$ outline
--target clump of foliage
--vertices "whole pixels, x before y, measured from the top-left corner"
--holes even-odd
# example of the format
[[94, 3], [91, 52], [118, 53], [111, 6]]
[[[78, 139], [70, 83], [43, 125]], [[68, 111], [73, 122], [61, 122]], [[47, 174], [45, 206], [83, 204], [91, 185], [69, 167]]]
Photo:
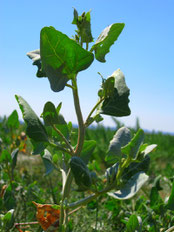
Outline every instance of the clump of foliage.
[[[26, 133], [32, 144], [33, 149], [32, 154], [35, 155], [40, 154], [46, 169], [46, 176], [55, 170], [62, 174], [62, 189], [61, 200], [55, 204], [43, 204], [43, 202], [33, 202], [37, 209], [37, 218], [38, 222], [44, 231], [72, 231], [73, 227], [70, 220], [71, 216], [74, 212], [104, 196], [108, 199], [112, 198], [120, 201], [124, 200], [128, 201], [139, 191], [149, 178], [147, 174], [150, 161], [149, 153], [156, 148], [155, 144], [149, 145], [144, 142], [144, 132], [140, 128], [133, 136], [130, 129], [124, 126], [118, 129], [111, 140], [104, 156], [107, 167], [104, 174], [99, 175], [94, 166], [96, 156], [93, 155], [96, 147], [96, 140], [85, 140], [85, 135], [88, 127], [94, 122], [99, 122], [103, 120], [102, 116], [103, 114], [116, 117], [128, 116], [131, 112], [129, 106], [129, 89], [126, 84], [124, 75], [120, 69], [115, 70], [107, 79], [102, 77], [101, 87], [98, 91], [98, 100], [89, 113], [85, 121], [81, 111], [78, 90], [77, 75], [83, 70], [87, 69], [93, 62], [94, 58], [100, 62], [105, 62], [105, 56], [109, 51], [111, 46], [117, 39], [124, 27], [124, 23], [114, 23], [103, 30], [94, 44], [89, 49], [89, 45], [93, 40], [90, 21], [90, 12], [84, 13], [80, 16], [74, 8], [74, 17], [73, 22], [77, 27], [76, 33], [73, 39], [52, 27], [45, 27], [41, 30], [40, 37], [40, 48], [27, 54], [38, 68], [36, 76], [40, 78], [45, 77], [49, 80], [51, 89], [55, 92], [63, 91], [65, 87], [70, 88], [72, 92], [78, 124], [78, 136], [75, 145], [72, 139], [73, 135], [73, 128], [71, 122], [67, 123], [61, 112], [62, 102], [56, 106], [50, 101], [45, 104], [41, 116], [43, 123], [35, 113], [27, 102], [20, 96], [16, 94], [16, 99], [22, 112], [24, 120], [26, 124]], [[13, 179], [10, 179], [11, 183], [1, 195], [6, 199], [14, 200], [14, 204], [9, 203], [8, 212], [0, 215], [0, 223], [3, 228], [11, 228], [14, 224], [14, 212], [15, 204], [14, 189], [18, 187], [14, 185]], [[155, 204], [159, 189], [159, 184], [157, 181], [151, 192], [151, 198], [150, 207], [154, 207], [154, 211], [159, 211], [163, 206], [163, 212], [174, 209], [174, 204], [173, 200], [174, 192], [173, 188], [167, 203]], [[18, 148], [9, 153], [3, 150], [0, 157], [1, 169], [5, 165], [11, 169], [9, 178], [12, 178], [19, 150]], [[127, 231], [141, 231], [142, 227], [142, 218], [133, 213], [126, 222]], [[75, 192], [77, 197], [72, 197]], [[58, 180], [55, 186], [60, 184]], [[87, 48], [83, 48], [85, 43]], [[106, 207], [110, 208], [109, 203]], [[20, 229], [16, 224], [16, 228]]]

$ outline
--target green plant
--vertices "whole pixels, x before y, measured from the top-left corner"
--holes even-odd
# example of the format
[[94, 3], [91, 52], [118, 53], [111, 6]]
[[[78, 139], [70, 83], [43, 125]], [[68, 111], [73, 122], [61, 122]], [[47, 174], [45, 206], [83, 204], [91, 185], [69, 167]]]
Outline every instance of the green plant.
[[[135, 195], [148, 179], [147, 171], [149, 165], [150, 159], [148, 154], [155, 149], [156, 145], [151, 145], [143, 144], [144, 138], [144, 133], [141, 129], [132, 137], [131, 132], [128, 128], [122, 127], [116, 132], [113, 138], [110, 142], [105, 159], [109, 167], [106, 171], [104, 176], [97, 176], [95, 171], [88, 168], [92, 159], [91, 157], [96, 145], [96, 141], [91, 140], [85, 141], [85, 131], [94, 121], [99, 123], [102, 119], [102, 114], [118, 117], [127, 116], [130, 114], [129, 104], [129, 89], [126, 84], [124, 76], [120, 69], [113, 72], [113, 74], [106, 79], [102, 77], [101, 87], [98, 92], [99, 100], [93, 108], [85, 121], [81, 111], [78, 93], [77, 74], [81, 71], [86, 69], [92, 64], [94, 57], [101, 62], [105, 62], [105, 55], [108, 53], [111, 46], [117, 39], [124, 27], [124, 23], [115, 23], [105, 28], [98, 38], [93, 46], [89, 49], [89, 45], [93, 40], [90, 23], [90, 12], [84, 13], [80, 16], [74, 8], [74, 18], [72, 23], [77, 26], [76, 34], [72, 40], [61, 32], [52, 27], [45, 27], [41, 30], [40, 37], [40, 49], [28, 53], [28, 56], [33, 60], [33, 64], [38, 66], [37, 77], [47, 77], [50, 83], [51, 89], [55, 92], [60, 92], [66, 87], [71, 88], [73, 96], [75, 109], [78, 123], [78, 138], [76, 144], [72, 144], [71, 138], [73, 132], [72, 123], [67, 123], [64, 118], [60, 113], [62, 103], [59, 103], [57, 107], [51, 102], [46, 103], [41, 116], [44, 122], [44, 125], [25, 100], [21, 96], [15, 95], [18, 102], [27, 126], [26, 133], [30, 137], [33, 148], [33, 154], [40, 154], [44, 162], [46, 169], [46, 174], [50, 173], [54, 170], [60, 170], [62, 174], [62, 198], [59, 204], [55, 206], [42, 205], [50, 216], [51, 208], [59, 210], [60, 214], [54, 222], [45, 224], [45, 219], [44, 215], [38, 216], [40, 225], [47, 231], [68, 231], [69, 226], [68, 219], [72, 211], [75, 211], [102, 195], [107, 194], [115, 199], [124, 200], [131, 198]], [[72, 190], [79, 192], [88, 192], [89, 194], [74, 202], [70, 202]], [[57, 159], [61, 160], [57, 167], [56, 163]], [[82, 47], [86, 43], [86, 50]], [[40, 209], [38, 205], [38, 215]], [[104, 185], [103, 180], [106, 180]], [[135, 219], [133, 217], [130, 221]]]

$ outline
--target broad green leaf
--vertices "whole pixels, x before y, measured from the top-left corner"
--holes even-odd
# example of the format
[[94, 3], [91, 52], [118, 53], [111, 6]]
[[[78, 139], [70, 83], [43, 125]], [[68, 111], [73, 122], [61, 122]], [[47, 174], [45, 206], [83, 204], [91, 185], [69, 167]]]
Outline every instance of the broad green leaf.
[[42, 115], [43, 118], [46, 126], [50, 126], [56, 124], [66, 124], [66, 123], [62, 115], [58, 114], [56, 109], [53, 103], [51, 102], [47, 102], [44, 107]]
[[23, 118], [27, 125], [26, 132], [28, 136], [36, 142], [48, 142], [48, 136], [46, 131], [43, 125], [35, 113], [31, 108], [27, 102], [20, 96], [15, 95], [17, 101], [19, 105], [23, 115]]
[[134, 214], [132, 214], [129, 219], [129, 220], [126, 225], [127, 230], [125, 231], [128, 232], [140, 232], [141, 230], [141, 226], [142, 222], [141, 217], [139, 220], [138, 217]]
[[66, 84], [69, 79], [73, 79], [78, 72], [83, 70], [89, 67], [93, 61], [94, 58], [92, 53], [87, 51], [74, 41], [64, 34], [52, 27], [45, 27], [41, 30], [40, 41], [40, 50], [42, 65], [42, 67], [51, 84], [51, 89], [56, 92], [63, 90]]
[[79, 157], [73, 156], [70, 161], [70, 165], [75, 181], [79, 188], [78, 190], [80, 191], [84, 191], [89, 189], [92, 183], [91, 176], [89, 170], [83, 160]]
[[82, 43], [88, 43], [93, 41], [93, 38], [91, 32], [91, 25], [90, 20], [91, 22], [90, 15], [90, 11], [86, 13], [84, 11], [83, 14], [80, 16], [78, 16], [78, 13], [76, 9], [74, 9], [74, 18], [72, 22], [72, 24], [78, 25], [77, 26], [78, 30], [76, 31], [78, 36], [78, 39], [79, 37]]
[[37, 50], [34, 50], [30, 52], [27, 53], [27, 55], [31, 60], [32, 58], [33, 64], [34, 66], [35, 64], [38, 68], [38, 70], [36, 74], [37, 77], [46, 77], [46, 73], [42, 70], [41, 60], [40, 53], [40, 49], [35, 49]]
[[113, 77], [115, 81], [114, 84], [114, 90], [109, 96], [105, 98], [103, 102], [100, 106], [99, 113], [108, 115], [113, 116], [121, 117], [130, 115], [130, 109], [128, 105], [129, 101], [129, 93], [130, 91], [125, 82], [125, 78], [123, 73], [122, 73], [120, 69], [118, 69], [110, 76]]
[[139, 149], [142, 144], [144, 140], [144, 131], [141, 129], [138, 130], [138, 131], [129, 143], [125, 146], [121, 148], [122, 153], [128, 155], [130, 158], [135, 159], [136, 159]]
[[125, 127], [121, 127], [115, 134], [113, 138], [110, 142], [109, 147], [106, 158], [106, 161], [113, 161], [120, 160], [122, 157], [121, 147], [122, 147], [129, 143], [131, 139], [131, 133], [129, 129]]
[[14, 129], [18, 128], [20, 123], [19, 124], [18, 114], [16, 110], [15, 109], [9, 117], [8, 116], [7, 125], [8, 127]]
[[96, 146], [96, 141], [92, 140], [87, 140], [89, 141], [84, 141], [83, 150], [82, 148], [81, 156], [82, 160], [87, 164]]
[[145, 183], [148, 179], [148, 177], [144, 172], [140, 172], [138, 173], [137, 173], [129, 179], [127, 183], [119, 190], [114, 193], [109, 192], [108, 195], [114, 198], [121, 200], [125, 200], [133, 197], [140, 189]]
[[46, 149], [45, 148], [44, 153], [42, 157], [43, 162], [46, 170], [45, 173], [45, 175], [47, 175], [51, 173], [54, 169], [55, 167], [52, 161], [52, 156], [50, 152]]
[[12, 154], [11, 152], [12, 162], [12, 168], [13, 170], [16, 166], [17, 158], [19, 150], [17, 147], [15, 150], [13, 150]]
[[95, 57], [98, 61], [102, 62], [106, 62], [105, 57], [106, 54], [108, 53], [111, 46], [115, 42], [122, 31], [125, 25], [124, 23], [114, 23], [116, 24], [112, 24], [104, 29], [97, 39], [95, 44], [93, 46], [91, 50], [93, 51], [94, 49], [95, 53]]
[[107, 179], [107, 184], [109, 185], [114, 183], [116, 179], [117, 171], [118, 173], [119, 163], [117, 163], [107, 169], [105, 173], [105, 175]]
[[166, 205], [167, 208], [174, 211], [174, 180], [173, 183], [171, 193], [169, 197], [168, 201]]

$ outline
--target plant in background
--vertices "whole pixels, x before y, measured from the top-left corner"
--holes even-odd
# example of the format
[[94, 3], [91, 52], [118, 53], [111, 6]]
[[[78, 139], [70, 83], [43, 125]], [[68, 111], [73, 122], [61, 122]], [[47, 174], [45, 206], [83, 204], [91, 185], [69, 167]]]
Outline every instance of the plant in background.
[[[71, 213], [77, 210], [91, 201], [106, 193], [112, 197], [121, 200], [129, 199], [135, 195], [148, 179], [147, 171], [149, 165], [150, 159], [148, 154], [155, 149], [156, 145], [151, 145], [143, 144], [144, 138], [144, 133], [141, 129], [133, 136], [128, 128], [122, 127], [117, 131], [112, 139], [106, 152], [106, 161], [110, 166], [106, 171], [104, 176], [97, 176], [96, 170], [90, 171], [87, 165], [91, 162], [91, 157], [96, 145], [96, 141], [91, 140], [85, 141], [85, 130], [94, 122], [99, 122], [103, 119], [102, 114], [118, 117], [126, 116], [130, 115], [129, 102], [129, 89], [126, 84], [124, 75], [120, 69], [115, 70], [107, 79], [102, 77], [101, 87], [98, 92], [99, 99], [96, 104], [89, 113], [88, 117], [84, 120], [81, 110], [79, 101], [77, 77], [80, 71], [87, 69], [92, 64], [94, 57], [100, 62], [105, 62], [105, 56], [124, 28], [124, 23], [114, 23], [103, 30], [94, 44], [89, 49], [89, 45], [93, 40], [90, 21], [90, 12], [84, 13], [80, 16], [74, 8], [74, 18], [72, 23], [77, 26], [76, 34], [73, 39], [52, 27], [45, 27], [41, 30], [40, 37], [40, 49], [32, 51], [27, 54], [38, 68], [36, 76], [40, 78], [47, 77], [50, 83], [51, 89], [55, 92], [63, 91], [65, 87], [71, 88], [72, 92], [78, 124], [78, 139], [75, 145], [71, 143], [72, 127], [72, 123], [67, 123], [60, 112], [62, 103], [58, 103], [57, 107], [51, 102], [46, 102], [41, 116], [44, 122], [44, 125], [27, 102], [21, 96], [15, 95], [27, 126], [26, 131], [33, 145], [33, 154], [40, 154], [44, 162], [47, 174], [57, 168], [52, 160], [57, 159], [51, 151], [57, 151], [61, 156], [61, 160], [59, 168], [62, 174], [62, 199], [58, 205], [42, 205], [34, 202], [37, 208], [37, 218], [44, 231], [68, 231], [68, 219]], [[69, 201], [73, 190], [80, 192], [87, 192], [88, 195], [74, 202]], [[105, 184], [101, 189], [101, 183], [104, 177], [106, 180]]]

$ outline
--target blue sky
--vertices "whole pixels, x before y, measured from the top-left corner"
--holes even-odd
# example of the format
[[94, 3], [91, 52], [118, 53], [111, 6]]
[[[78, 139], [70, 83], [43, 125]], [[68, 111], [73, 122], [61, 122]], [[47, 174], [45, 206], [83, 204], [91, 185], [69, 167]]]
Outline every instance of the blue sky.
[[[55, 93], [51, 91], [47, 78], [40, 79], [35, 76], [36, 68], [25, 54], [29, 51], [39, 48], [40, 29], [45, 26], [52, 26], [66, 34], [70, 37], [74, 36], [75, 25], [71, 24], [73, 17], [73, 7], [75, 7], [80, 14], [91, 9], [92, 33], [95, 41], [104, 28], [113, 23], [120, 22], [125, 22], [125, 27], [119, 38], [111, 48], [109, 53], [106, 57], [106, 63], [94, 62], [89, 69], [79, 73], [78, 79], [80, 100], [83, 113], [85, 118], [97, 100], [97, 92], [100, 87], [101, 80], [97, 72], [99, 72], [106, 78], [113, 73], [116, 69], [120, 68], [125, 75], [127, 85], [130, 89], [130, 107], [132, 112], [131, 116], [120, 118], [127, 126], [134, 126], [136, 117], [139, 117], [141, 127], [145, 129], [159, 131], [174, 132], [174, 36], [174, 0], [107, 0], [90, 0], [86, 1], [74, 0], [69, 0], [59, 1], [53, 0], [47, 1], [36, 0], [24, 1], [20, 0], [14, 1], [6, 0], [2, 0], [0, 4], [0, 26], [1, 30], [0, 43], [0, 112], [0, 116], [8, 115], [16, 108], [21, 118], [21, 113], [14, 97], [15, 94], [20, 95], [27, 100], [37, 114], [40, 115], [46, 101], [52, 101], [56, 106], [59, 102], [63, 102], [62, 112], [66, 120], [76, 123], [76, 119], [74, 111], [71, 90], [68, 88], [61, 92]], [[104, 125], [109, 126], [113, 126], [114, 124], [111, 118], [106, 116], [104, 121]]]

